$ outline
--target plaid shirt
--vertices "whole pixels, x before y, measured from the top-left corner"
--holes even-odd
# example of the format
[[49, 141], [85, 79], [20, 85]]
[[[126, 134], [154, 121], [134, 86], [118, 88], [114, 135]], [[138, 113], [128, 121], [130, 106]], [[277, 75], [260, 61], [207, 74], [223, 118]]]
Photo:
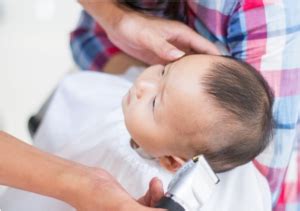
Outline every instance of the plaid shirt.
[[[186, 4], [185, 14], [187, 18], [183, 21], [200, 34], [213, 42], [217, 41], [223, 43], [233, 57], [244, 60], [260, 71], [274, 91], [275, 99], [273, 113], [276, 123], [276, 128], [272, 143], [254, 162], [257, 167], [268, 180], [272, 193], [273, 211], [293, 211], [300, 210], [300, 171], [299, 167], [300, 157], [299, 149], [300, 139], [300, 14], [300, 0], [294, 0], [192, 0], [182, 0], [181, 4]], [[74, 58], [78, 65], [83, 69], [100, 70], [108, 59], [120, 51], [108, 39], [103, 30], [87, 13], [83, 12], [78, 26], [71, 36], [71, 45]], [[164, 17], [163, 8], [154, 15]], [[149, 2], [153, 4], [154, 0]]]

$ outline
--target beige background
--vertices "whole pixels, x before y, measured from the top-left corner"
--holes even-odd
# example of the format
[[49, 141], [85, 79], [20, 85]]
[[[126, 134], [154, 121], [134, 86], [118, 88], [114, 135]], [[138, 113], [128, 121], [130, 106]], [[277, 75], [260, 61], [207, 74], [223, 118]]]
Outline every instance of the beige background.
[[69, 70], [74, 67], [69, 48], [69, 33], [76, 23], [79, 15], [80, 7], [75, 0], [28, 0], [24, 1], [16, 0], [0, 0], [0, 94], [1, 98], [0, 107], [0, 129], [8, 132], [30, 143], [30, 138], [27, 129], [27, 121], [29, 116], [38, 110], [40, 106], [47, 97], [59, 79]]
[[[27, 128], [27, 121], [30, 115], [36, 112], [51, 92], [59, 80], [66, 72], [75, 67], [72, 60], [69, 48], [69, 33], [76, 23], [79, 15], [80, 7], [75, 0], [0, 0], [0, 98], [0, 130], [4, 130], [25, 141], [31, 143], [30, 137]], [[0, 187], [0, 193], [3, 188]]]

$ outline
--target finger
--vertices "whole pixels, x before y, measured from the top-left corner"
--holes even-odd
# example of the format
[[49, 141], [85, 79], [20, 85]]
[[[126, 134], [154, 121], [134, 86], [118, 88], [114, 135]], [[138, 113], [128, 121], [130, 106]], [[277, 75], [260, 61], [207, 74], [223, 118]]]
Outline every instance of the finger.
[[190, 28], [186, 26], [184, 26], [182, 30], [180, 30], [176, 31], [180, 34], [177, 35], [178, 42], [182, 42], [190, 47], [190, 49], [191, 49], [197, 53], [202, 53], [206, 54], [219, 55], [221, 54], [218, 49], [212, 42], [205, 38], [200, 35]]
[[151, 200], [151, 198], [150, 189], [148, 189], [145, 195], [138, 199], [137, 201], [141, 204], [146, 206], [150, 206]]
[[164, 65], [170, 62], [168, 61], [170, 60], [164, 60], [162, 59], [154, 53], [149, 51], [146, 52], [141, 54], [144, 55], [140, 57], [139, 56], [140, 60], [144, 60], [145, 63], [151, 65], [160, 64]]
[[150, 193], [151, 197], [150, 206], [155, 206], [164, 195], [163, 185], [161, 181], [157, 178], [153, 178], [150, 183], [149, 186]]
[[182, 51], [177, 48], [173, 45], [168, 42], [165, 38], [158, 36], [160, 35], [155, 35], [151, 36], [149, 35], [142, 41], [145, 43], [143, 43], [146, 48], [153, 52], [160, 58], [163, 60], [170, 61], [176, 60], [185, 55], [185, 52]]

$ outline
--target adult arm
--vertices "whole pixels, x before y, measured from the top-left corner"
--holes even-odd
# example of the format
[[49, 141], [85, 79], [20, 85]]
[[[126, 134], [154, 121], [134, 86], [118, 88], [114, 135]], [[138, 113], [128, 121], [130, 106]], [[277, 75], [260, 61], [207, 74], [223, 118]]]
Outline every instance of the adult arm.
[[[160, 210], [144, 207], [129, 196], [127, 192], [106, 172], [100, 169], [87, 167], [49, 154], [41, 151], [3, 132], [0, 132], [0, 184], [17, 188], [44, 195], [58, 199], [70, 204], [78, 210], [90, 211], [113, 210], [119, 211], [126, 210], [138, 210], [143, 211]], [[153, 192], [156, 196], [150, 198], [149, 193], [139, 201], [150, 204], [151, 200], [157, 201], [157, 196], [161, 197], [161, 187], [154, 181], [149, 192]]]
[[[272, 193], [273, 207], [277, 203], [281, 203], [281, 206], [299, 199], [297, 188], [299, 186], [297, 177], [294, 168], [290, 166], [291, 174], [287, 171], [289, 165], [297, 164], [297, 161], [290, 162], [291, 159], [297, 159], [298, 155], [296, 144], [296, 131], [299, 126], [300, 104], [300, 61], [298, 57], [300, 53], [300, 19], [298, 14], [300, 6], [292, 1], [236, 1], [238, 2], [232, 13], [228, 23], [227, 40], [228, 46], [231, 54], [236, 58], [244, 60], [253, 65], [265, 78], [274, 91], [275, 99], [273, 113], [276, 123], [276, 128], [273, 139], [269, 148], [256, 159], [255, 164], [259, 169], [268, 179]], [[287, 172], [290, 176], [285, 177]], [[293, 180], [287, 181], [292, 178]], [[281, 207], [280, 210], [285, 208]]]

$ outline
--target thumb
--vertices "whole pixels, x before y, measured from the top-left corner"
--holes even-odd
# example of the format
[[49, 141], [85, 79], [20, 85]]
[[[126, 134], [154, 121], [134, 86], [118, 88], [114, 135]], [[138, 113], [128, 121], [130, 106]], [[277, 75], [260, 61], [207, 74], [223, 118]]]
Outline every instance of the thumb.
[[156, 178], [156, 177], [152, 179], [149, 185], [150, 195], [151, 193], [151, 199], [150, 203], [151, 207], [155, 206], [164, 195], [163, 185], [160, 179]]
[[178, 59], [186, 54], [185, 53], [185, 52], [180, 50], [173, 45], [171, 44], [165, 39], [159, 36], [151, 36], [151, 38], [147, 40], [148, 41], [144, 44], [146, 45], [145, 47], [156, 54], [159, 58], [160, 58], [167, 61], [172, 61]]
[[157, 178], [155, 177], [150, 181], [148, 190], [144, 196], [139, 199], [138, 198], [138, 202], [142, 204], [143, 205], [147, 206], [151, 206], [151, 207], [155, 206], [164, 195], [163, 185], [161, 181]]

